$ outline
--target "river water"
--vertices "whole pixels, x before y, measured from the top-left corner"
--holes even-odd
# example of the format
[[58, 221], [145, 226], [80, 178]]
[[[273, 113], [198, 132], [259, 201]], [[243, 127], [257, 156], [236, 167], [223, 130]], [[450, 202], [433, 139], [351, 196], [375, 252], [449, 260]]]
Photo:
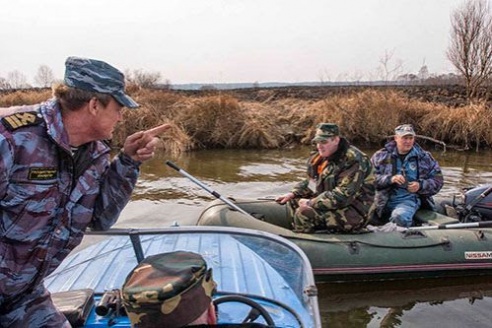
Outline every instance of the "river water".
[[[175, 222], [181, 225], [194, 225], [203, 206], [215, 198], [199, 186], [165, 164], [168, 159], [224, 197], [251, 198], [275, 197], [288, 191], [294, 184], [305, 176], [305, 162], [310, 150], [306, 146], [288, 150], [217, 150], [197, 151], [176, 156], [160, 153], [152, 160], [143, 165], [140, 178], [131, 201], [125, 209], [115, 227], [124, 228], [138, 228], [167, 227]], [[492, 280], [488, 276], [467, 278], [439, 279], [377, 283], [320, 284], [318, 288], [323, 327], [492, 327]], [[492, 181], [492, 152], [471, 153], [435, 150], [431, 151], [442, 167], [445, 181], [441, 194], [449, 197], [459, 192], [461, 188]], [[374, 150], [364, 149], [371, 156]]]

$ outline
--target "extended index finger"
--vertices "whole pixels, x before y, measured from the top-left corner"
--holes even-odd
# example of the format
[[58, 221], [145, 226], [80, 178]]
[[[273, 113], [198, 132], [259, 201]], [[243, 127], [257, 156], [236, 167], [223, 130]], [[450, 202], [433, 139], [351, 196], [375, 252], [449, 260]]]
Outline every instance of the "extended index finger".
[[171, 125], [167, 123], [151, 128], [143, 132], [147, 135], [149, 135], [152, 137], [157, 136], [161, 134], [167, 130], [171, 127]]

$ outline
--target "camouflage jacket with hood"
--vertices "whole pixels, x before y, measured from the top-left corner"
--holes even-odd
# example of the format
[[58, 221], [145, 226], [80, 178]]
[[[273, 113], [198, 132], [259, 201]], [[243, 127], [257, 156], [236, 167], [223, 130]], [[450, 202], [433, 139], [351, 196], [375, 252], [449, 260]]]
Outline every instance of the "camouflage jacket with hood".
[[352, 207], [364, 222], [368, 219], [368, 212], [373, 202], [375, 192], [373, 182], [372, 166], [368, 157], [358, 149], [350, 144], [346, 139], [341, 138], [338, 149], [335, 153], [328, 158], [321, 158], [315, 151], [308, 160], [308, 177], [316, 182], [316, 193], [309, 188], [309, 179], [303, 181], [296, 185], [292, 191], [297, 198], [311, 198], [312, 207], [316, 210], [321, 211], [330, 211], [343, 210]]
[[[115, 223], [120, 213], [129, 200], [139, 173], [139, 163], [122, 153], [110, 161], [110, 147], [103, 141], [91, 142], [79, 148], [78, 155], [73, 157], [68, 141], [68, 135], [63, 126], [60, 108], [54, 99], [38, 105], [0, 109], [0, 153], [0, 304], [12, 297], [27, 292], [42, 282], [43, 278], [54, 270], [75, 246], [79, 244], [87, 227], [96, 230], [105, 230]], [[17, 112], [6, 116], [6, 112]]]
[[[396, 160], [398, 156], [396, 142], [392, 140], [374, 154], [371, 159], [374, 169], [376, 190], [375, 203], [375, 214], [380, 218], [389, 199], [391, 192], [396, 186], [391, 183], [392, 176], [396, 174], [395, 170]], [[415, 142], [412, 153], [413, 158], [406, 158], [405, 161], [413, 161], [417, 163], [417, 180], [420, 184], [420, 188], [417, 193], [421, 200], [421, 207], [434, 209], [434, 202], [432, 196], [438, 193], [443, 185], [443, 177], [440, 166], [430, 153], [424, 150]]]

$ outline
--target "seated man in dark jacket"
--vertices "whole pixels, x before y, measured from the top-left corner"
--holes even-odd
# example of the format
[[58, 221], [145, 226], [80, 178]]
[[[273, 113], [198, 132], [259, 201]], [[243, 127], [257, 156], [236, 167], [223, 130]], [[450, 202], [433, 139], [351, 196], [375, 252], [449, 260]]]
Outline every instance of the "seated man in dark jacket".
[[374, 168], [376, 192], [375, 203], [374, 224], [383, 224], [387, 222], [394, 222], [399, 226], [408, 227], [412, 225], [415, 212], [422, 206], [434, 210], [434, 204], [432, 196], [439, 192], [443, 185], [443, 178], [440, 166], [430, 153], [422, 149], [415, 141], [415, 132], [412, 126], [407, 123], [396, 127], [394, 138], [372, 156], [371, 161]]

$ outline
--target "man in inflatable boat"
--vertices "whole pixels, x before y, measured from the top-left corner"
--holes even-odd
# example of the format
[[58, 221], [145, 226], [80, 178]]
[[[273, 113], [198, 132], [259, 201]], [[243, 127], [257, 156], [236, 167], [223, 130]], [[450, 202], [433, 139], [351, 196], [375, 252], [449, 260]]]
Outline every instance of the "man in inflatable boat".
[[[312, 233], [317, 231], [336, 232], [357, 232], [365, 227], [369, 219], [369, 211], [374, 199], [375, 189], [371, 163], [368, 156], [354, 146], [350, 144], [348, 140], [339, 135], [339, 127], [333, 123], [321, 123], [317, 127], [315, 136], [312, 140], [318, 150], [312, 153], [308, 160], [308, 178], [296, 185], [291, 192], [277, 198], [276, 201], [281, 204], [288, 203], [294, 209], [293, 222], [295, 232]], [[310, 181], [314, 182], [316, 186], [314, 192], [309, 186]]]

